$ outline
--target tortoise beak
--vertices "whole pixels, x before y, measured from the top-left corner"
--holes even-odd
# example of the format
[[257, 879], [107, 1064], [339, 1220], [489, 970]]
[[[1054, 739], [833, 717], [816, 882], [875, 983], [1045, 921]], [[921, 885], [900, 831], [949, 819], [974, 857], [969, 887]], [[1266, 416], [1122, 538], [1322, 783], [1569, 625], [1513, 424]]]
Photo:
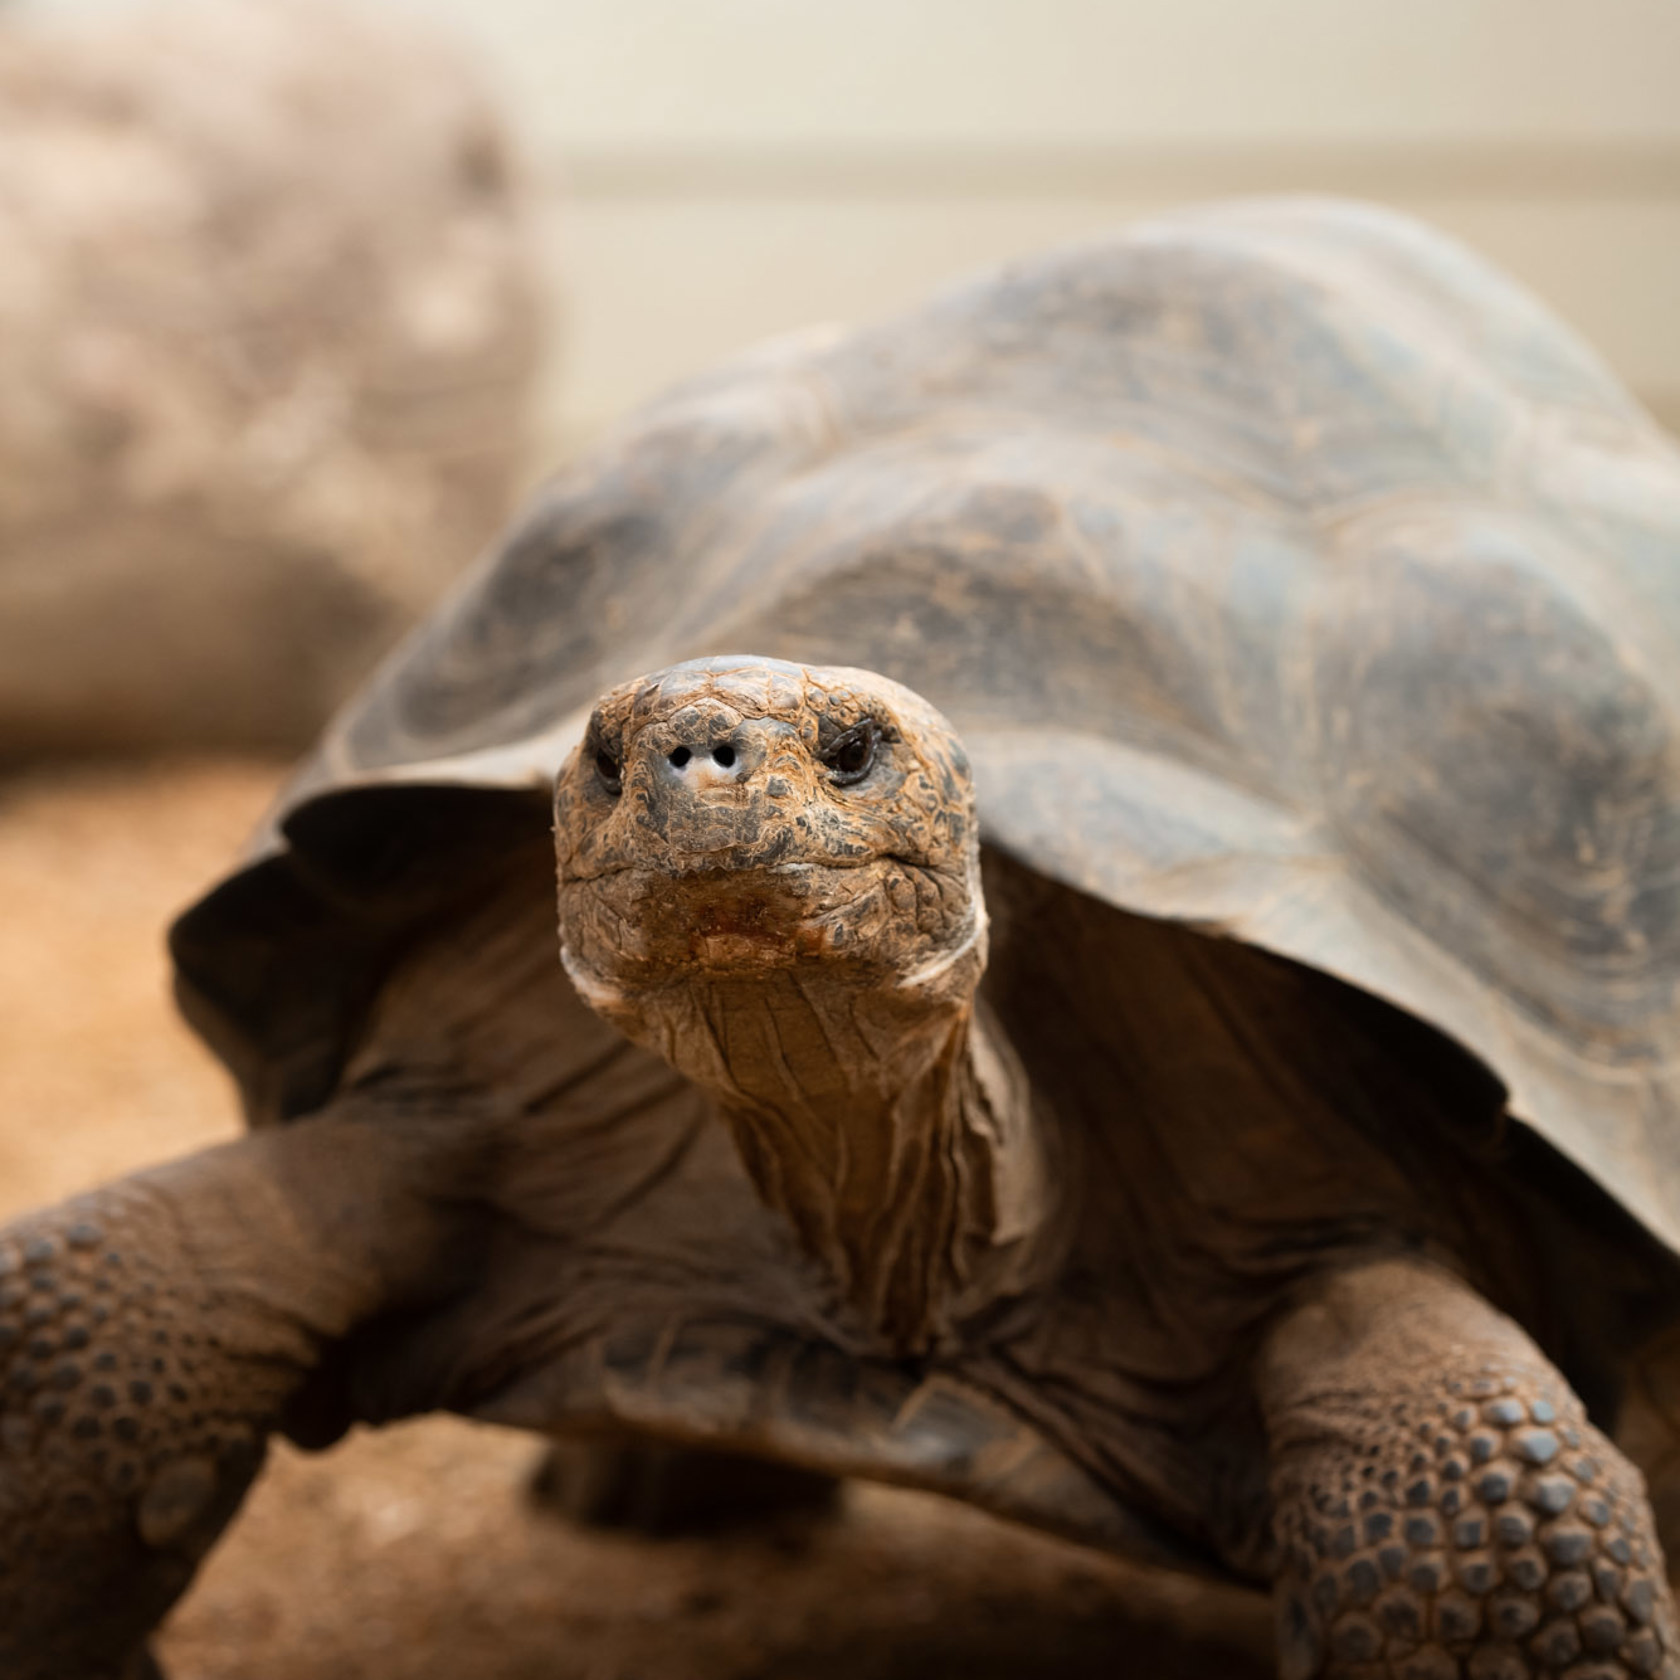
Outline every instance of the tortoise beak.
[[809, 778], [801, 769], [798, 733], [780, 719], [744, 718], [725, 707], [693, 706], [641, 731], [630, 747], [624, 774], [625, 795], [635, 809], [638, 830], [659, 843], [647, 851], [648, 864], [666, 873], [685, 874], [696, 869], [762, 867], [783, 858], [794, 839], [795, 793]]
[[737, 787], [748, 782], [770, 757], [771, 734], [790, 735], [787, 726], [758, 718], [736, 722], [690, 707], [656, 732], [659, 743], [640, 756], [647, 758], [650, 783], [677, 801], [694, 799], [718, 789]]

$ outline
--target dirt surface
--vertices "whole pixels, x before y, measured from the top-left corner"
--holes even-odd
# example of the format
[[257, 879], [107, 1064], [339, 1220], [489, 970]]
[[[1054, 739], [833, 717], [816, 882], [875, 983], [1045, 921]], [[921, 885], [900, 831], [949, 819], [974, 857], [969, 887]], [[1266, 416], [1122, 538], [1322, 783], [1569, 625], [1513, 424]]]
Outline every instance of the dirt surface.
[[[1141, 1676], [1205, 1680], [1263, 1680], [1269, 1615], [1258, 1597], [1147, 1574], [926, 1496], [854, 1486], [834, 1519], [773, 1524], [725, 1538], [657, 1541], [581, 1531], [532, 1506], [525, 1491], [541, 1442], [444, 1418], [354, 1437], [324, 1456], [277, 1448], [246, 1509], [159, 1641], [170, 1680], [785, 1680]], [[229, 1136], [238, 1127], [230, 1087], [170, 1012], [161, 928], [233, 852], [269, 797], [279, 771], [267, 764], [207, 762], [29, 776], [0, 783], [0, 1168], [0, 1217], [144, 1163]]]

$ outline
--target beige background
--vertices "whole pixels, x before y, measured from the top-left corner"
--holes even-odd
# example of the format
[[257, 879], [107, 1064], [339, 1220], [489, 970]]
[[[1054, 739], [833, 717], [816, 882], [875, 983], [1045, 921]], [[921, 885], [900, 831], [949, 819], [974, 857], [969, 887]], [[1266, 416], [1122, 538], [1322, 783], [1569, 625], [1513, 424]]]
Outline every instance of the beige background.
[[[1317, 190], [1377, 197], [1429, 217], [1517, 273], [1582, 330], [1669, 425], [1680, 426], [1680, 0], [843, 0], [377, 0], [446, 19], [507, 91], [540, 196], [559, 321], [545, 387], [542, 453], [552, 457], [662, 385], [757, 337], [811, 321], [875, 315], [972, 266], [1106, 227], [1181, 201], [1245, 192]], [[112, 8], [130, 0], [23, 0], [23, 9], [50, 20]]]

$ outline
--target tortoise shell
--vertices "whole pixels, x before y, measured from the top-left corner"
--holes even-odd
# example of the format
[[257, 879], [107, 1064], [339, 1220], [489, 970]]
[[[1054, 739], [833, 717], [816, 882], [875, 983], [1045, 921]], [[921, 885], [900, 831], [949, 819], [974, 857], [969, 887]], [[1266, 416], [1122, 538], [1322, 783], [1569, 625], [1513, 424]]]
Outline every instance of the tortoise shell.
[[510, 834], [548, 823], [549, 785], [601, 691], [639, 673], [704, 653], [738, 652], [875, 669], [915, 688], [952, 719], [972, 752], [985, 839], [1050, 876], [1133, 912], [1193, 922], [1327, 971], [1420, 1017], [1473, 1051], [1505, 1083], [1511, 1109], [1677, 1254], [1680, 1241], [1680, 456], [1586, 348], [1531, 298], [1453, 243], [1387, 211], [1307, 200], [1216, 206], [992, 271], [880, 326], [775, 342], [661, 399], [549, 483], [504, 541], [338, 719], [236, 874], [182, 918], [173, 934], [183, 1005], [240, 1077], [255, 1120], [306, 1112], [330, 1095], [344, 1047], [393, 952], [420, 922], [443, 912]]

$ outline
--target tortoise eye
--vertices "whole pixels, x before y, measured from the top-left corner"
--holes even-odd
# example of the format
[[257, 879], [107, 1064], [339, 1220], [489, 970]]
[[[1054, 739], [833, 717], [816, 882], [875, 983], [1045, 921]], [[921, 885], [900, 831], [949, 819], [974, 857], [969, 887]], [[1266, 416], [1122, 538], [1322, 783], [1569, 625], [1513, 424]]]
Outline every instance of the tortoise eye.
[[867, 776], [874, 763], [881, 734], [880, 726], [872, 719], [865, 719], [841, 735], [820, 757], [828, 768], [831, 781], [839, 785], [855, 784]]
[[611, 794], [616, 795], [622, 791], [621, 766], [618, 758], [603, 748], [596, 751], [594, 758], [594, 766], [601, 783]]

